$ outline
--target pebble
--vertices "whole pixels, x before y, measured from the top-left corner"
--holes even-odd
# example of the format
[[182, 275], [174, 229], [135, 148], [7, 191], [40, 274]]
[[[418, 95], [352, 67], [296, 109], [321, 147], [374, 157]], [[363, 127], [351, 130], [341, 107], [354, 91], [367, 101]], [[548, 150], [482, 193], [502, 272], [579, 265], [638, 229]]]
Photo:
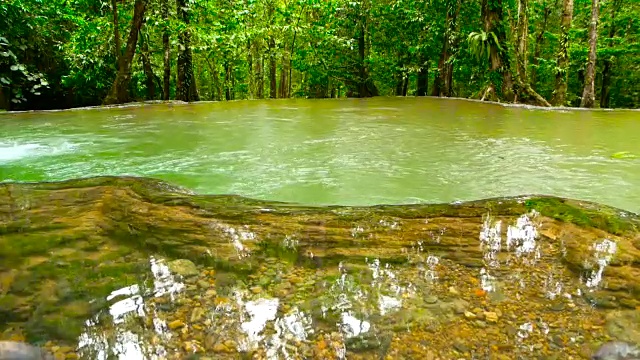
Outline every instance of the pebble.
[[229, 352], [228, 348], [223, 344], [219, 343], [218, 342], [215, 346], [214, 344], [213, 351], [216, 352]]
[[484, 312], [484, 316], [488, 323], [496, 323], [498, 320], [498, 316], [496, 312]]
[[454, 287], [452, 285], [450, 288], [449, 286], [449, 290], [448, 288], [450, 294], [455, 296], [459, 295], [459, 291]]
[[475, 323], [476, 326], [480, 328], [486, 328], [487, 326], [487, 325], [484, 321], [478, 320], [476, 320]]
[[168, 327], [173, 330], [181, 328], [185, 326], [186, 325], [183, 321], [179, 320], [174, 320], [168, 324]]
[[475, 319], [477, 317], [474, 313], [467, 311], [466, 312], [465, 310], [464, 315], [467, 319]]
[[167, 265], [170, 270], [175, 273], [184, 277], [188, 277], [198, 275], [199, 272], [195, 264], [189, 260], [185, 259], [179, 259], [170, 261]]
[[459, 352], [463, 354], [468, 352], [469, 350], [469, 349], [466, 345], [459, 341], [455, 341], [453, 345], [454, 349]]
[[224, 342], [225, 346], [226, 346], [230, 348], [234, 348], [236, 347], [236, 343], [232, 340], [227, 340]]
[[430, 296], [425, 297], [424, 301], [428, 304], [435, 304], [438, 300], [439, 299], [435, 296], [430, 295]]
[[190, 321], [192, 323], [200, 322], [203, 317], [205, 313], [205, 309], [204, 309], [201, 307], [195, 307], [191, 314]]

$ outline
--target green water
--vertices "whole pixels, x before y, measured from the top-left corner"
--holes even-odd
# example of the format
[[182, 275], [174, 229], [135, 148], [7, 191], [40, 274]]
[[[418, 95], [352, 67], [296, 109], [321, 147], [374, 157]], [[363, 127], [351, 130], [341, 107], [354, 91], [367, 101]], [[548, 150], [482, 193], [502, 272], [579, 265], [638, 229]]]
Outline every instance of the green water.
[[[139, 175], [164, 179], [199, 193], [222, 194], [233, 193], [255, 198], [313, 204], [366, 205], [384, 203], [445, 202], [532, 193], [555, 195], [599, 202], [640, 213], [640, 113], [631, 111], [551, 111], [514, 108], [455, 100], [401, 98], [377, 98], [373, 99], [247, 101], [182, 105], [152, 105], [128, 108], [0, 115], [0, 180], [29, 181], [58, 180], [96, 175]], [[626, 151], [625, 159], [611, 156]]]

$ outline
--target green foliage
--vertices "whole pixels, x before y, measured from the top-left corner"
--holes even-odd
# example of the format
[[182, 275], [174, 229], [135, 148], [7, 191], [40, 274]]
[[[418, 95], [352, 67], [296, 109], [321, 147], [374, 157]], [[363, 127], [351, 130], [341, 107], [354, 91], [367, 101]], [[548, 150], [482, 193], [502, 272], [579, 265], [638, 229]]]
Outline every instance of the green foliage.
[[[419, 74], [428, 73], [429, 94], [437, 77], [443, 74], [442, 65], [452, 65], [452, 96], [479, 97], [490, 83], [499, 86], [503, 80], [496, 72], [488, 71], [491, 46], [495, 47], [505, 59], [515, 59], [515, 29], [518, 18], [518, 0], [486, 0], [489, 17], [501, 14], [496, 28], [487, 30], [480, 0], [237, 0], [188, 0], [187, 4], [190, 20], [188, 24], [177, 17], [176, 1], [168, 0], [169, 16], [165, 19], [162, 12], [163, 0], [149, 0], [143, 32], [156, 89], [162, 89], [163, 65], [163, 33], [169, 33], [171, 50], [170, 65], [172, 70], [169, 93], [174, 98], [176, 85], [176, 57], [181, 45], [177, 35], [186, 29], [190, 31], [195, 80], [201, 100], [269, 98], [272, 80], [276, 82], [277, 97], [321, 97], [358, 95], [360, 83], [375, 87], [381, 95], [394, 95], [405, 85], [409, 95], [415, 94]], [[0, 28], [9, 30], [0, 36], [0, 109], [31, 109], [99, 105], [108, 93], [118, 69], [116, 56], [125, 50], [115, 48], [113, 15], [110, 1], [102, 0], [5, 0], [0, 5]], [[577, 107], [583, 90], [591, 1], [575, 0], [573, 23], [567, 38], [563, 37], [561, 27], [562, 1], [529, 0], [528, 73], [536, 73], [530, 86], [549, 101], [554, 94], [557, 75], [564, 71], [556, 65], [560, 48], [566, 44], [569, 50], [568, 85], [567, 101]], [[640, 103], [640, 10], [633, 0], [610, 0], [602, 3], [599, 29], [596, 85], [597, 97], [608, 96], [610, 107], [638, 108]], [[147, 80], [139, 45], [131, 70], [130, 96], [138, 101], [148, 99]], [[132, 16], [133, 1], [117, 1], [118, 28], [124, 48]], [[514, 72], [516, 61], [510, 60], [503, 71]], [[606, 63], [610, 82], [609, 86], [602, 86]]]

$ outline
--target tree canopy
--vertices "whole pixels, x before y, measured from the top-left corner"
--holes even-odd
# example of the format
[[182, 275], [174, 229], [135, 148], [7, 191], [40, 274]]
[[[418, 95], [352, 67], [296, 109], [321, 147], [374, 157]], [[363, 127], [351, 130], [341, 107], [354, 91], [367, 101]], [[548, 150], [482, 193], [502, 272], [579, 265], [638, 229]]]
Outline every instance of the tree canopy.
[[5, 0], [0, 3], [0, 110], [65, 108], [146, 100], [173, 99], [188, 101], [302, 97], [317, 98], [375, 96], [379, 95], [460, 97], [541, 105], [628, 108], [640, 108], [640, 3], [632, 0], [232, 0]]

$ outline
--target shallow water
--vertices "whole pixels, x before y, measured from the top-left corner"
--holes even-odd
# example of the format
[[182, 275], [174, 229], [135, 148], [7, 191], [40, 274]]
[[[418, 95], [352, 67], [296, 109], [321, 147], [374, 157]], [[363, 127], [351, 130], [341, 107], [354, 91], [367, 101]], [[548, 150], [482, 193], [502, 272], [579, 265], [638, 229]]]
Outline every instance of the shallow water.
[[114, 109], [12, 114], [0, 114], [0, 181], [49, 181], [97, 175], [135, 175], [159, 178], [184, 186], [198, 193], [219, 194], [233, 193], [255, 198], [313, 204], [367, 205], [385, 203], [445, 202], [530, 193], [546, 194], [595, 201], [640, 213], [640, 113], [629, 111], [554, 111], [514, 108], [457, 100], [402, 98], [370, 99], [246, 101], [184, 105], [152, 105]]
[[25, 341], [42, 346], [61, 359], [357, 359], [588, 359], [598, 345], [613, 340], [640, 343], [640, 218], [631, 213], [587, 203], [550, 198], [519, 197], [458, 204], [369, 207], [305, 207], [230, 197], [192, 195], [157, 181], [107, 178], [56, 184], [0, 184], [0, 340]]

